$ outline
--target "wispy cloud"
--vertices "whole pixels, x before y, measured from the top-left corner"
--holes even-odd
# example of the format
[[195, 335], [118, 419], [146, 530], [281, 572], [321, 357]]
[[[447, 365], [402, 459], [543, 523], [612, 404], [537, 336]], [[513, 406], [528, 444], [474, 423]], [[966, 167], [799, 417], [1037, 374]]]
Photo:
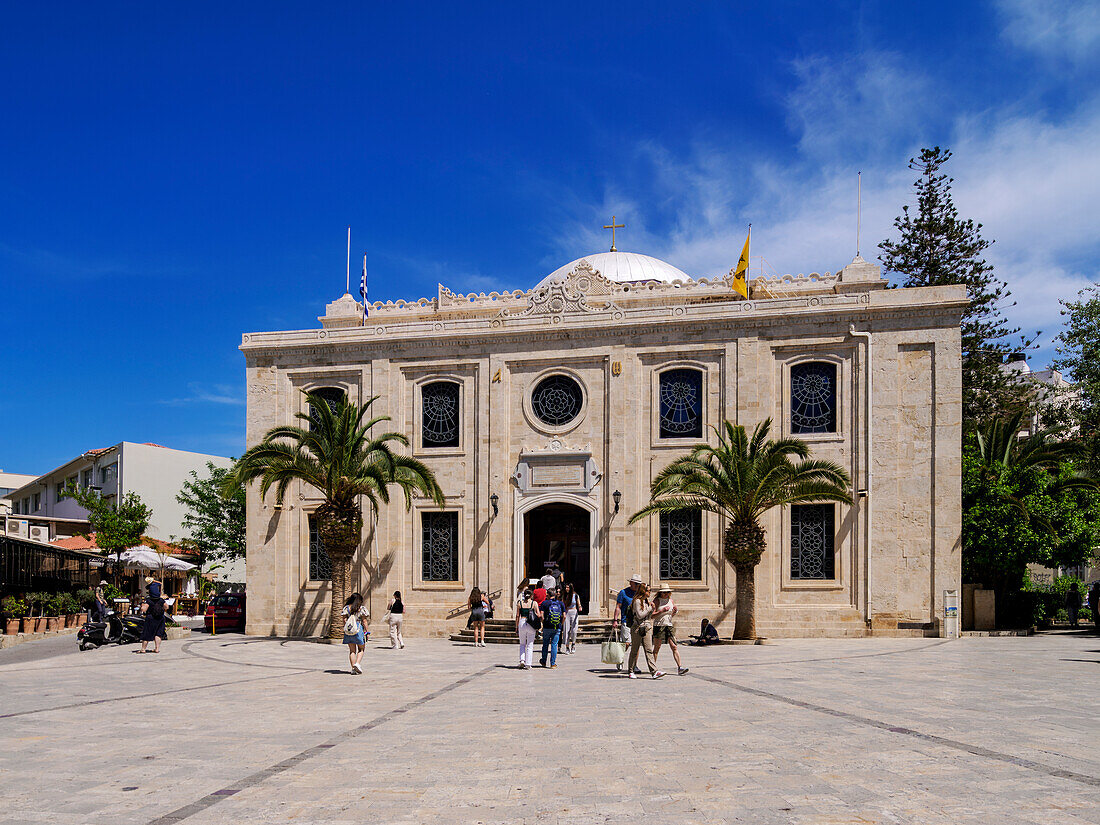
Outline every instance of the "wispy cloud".
[[1100, 43], [1100, 6], [1093, 0], [998, 0], [997, 7], [1003, 21], [1003, 36], [1015, 45], [1049, 58], [1061, 58], [1076, 63], [1097, 60], [1097, 47]]
[[186, 396], [172, 399], [163, 399], [158, 402], [168, 406], [183, 406], [193, 404], [208, 404], [238, 406], [243, 406], [245, 402], [243, 395], [238, 388], [222, 384], [205, 385], [195, 382], [189, 382], [187, 387], [190, 394]]

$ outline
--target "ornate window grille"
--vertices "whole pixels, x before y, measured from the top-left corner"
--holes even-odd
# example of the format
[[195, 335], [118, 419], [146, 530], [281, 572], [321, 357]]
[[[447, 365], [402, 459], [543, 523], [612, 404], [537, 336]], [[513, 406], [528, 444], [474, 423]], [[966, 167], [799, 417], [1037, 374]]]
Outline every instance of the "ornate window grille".
[[836, 365], [824, 362], [810, 362], [791, 366], [791, 433], [823, 433], [836, 432], [836, 403], [837, 399], [836, 384]]
[[[346, 399], [346, 394], [343, 389], [336, 387], [322, 387], [312, 391], [312, 393], [318, 396], [328, 404], [331, 410], [335, 411], [340, 404]], [[316, 427], [312, 420], [309, 425], [310, 432], [316, 431]], [[314, 412], [314, 405], [310, 404], [310, 411], [311, 419]]]
[[698, 510], [681, 510], [660, 514], [659, 565], [660, 579], [665, 580], [700, 580], [702, 569], [702, 513]]
[[835, 580], [835, 554], [834, 545], [835, 519], [834, 506], [830, 503], [809, 505], [792, 505], [791, 510], [791, 578], [805, 580]]
[[423, 512], [421, 516], [422, 520], [422, 581], [458, 581], [458, 512]]
[[317, 517], [311, 514], [308, 519], [309, 529], [309, 580], [314, 581], [331, 580], [332, 574], [332, 562], [325, 549], [319, 535]]
[[534, 414], [544, 423], [551, 426], [561, 426], [569, 423], [579, 415], [583, 407], [583, 392], [579, 384], [570, 377], [558, 374], [547, 377], [537, 384], [531, 395], [531, 404]]
[[703, 378], [700, 370], [690, 369], [673, 369], [661, 373], [659, 380], [660, 426], [659, 434], [661, 438], [698, 438], [702, 436], [702, 400]]
[[423, 386], [421, 391], [422, 441], [424, 447], [459, 447], [459, 385], [452, 381], [438, 381]]

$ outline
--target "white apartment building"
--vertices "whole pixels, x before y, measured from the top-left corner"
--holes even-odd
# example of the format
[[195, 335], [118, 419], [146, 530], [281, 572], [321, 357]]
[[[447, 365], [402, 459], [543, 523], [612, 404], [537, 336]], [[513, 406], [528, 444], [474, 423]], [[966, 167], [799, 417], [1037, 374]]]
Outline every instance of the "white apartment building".
[[0, 515], [10, 514], [12, 511], [12, 503], [9, 496], [14, 491], [35, 480], [38, 476], [24, 474], [10, 473], [0, 470]]
[[186, 509], [175, 499], [193, 469], [201, 479], [207, 476], [207, 461], [218, 467], [231, 467], [232, 460], [225, 457], [172, 449], [157, 444], [122, 442], [111, 447], [89, 450], [48, 473], [38, 477], [9, 493], [13, 515], [27, 518], [28, 522], [49, 525], [51, 541], [67, 533], [55, 534], [56, 525], [68, 522], [86, 522], [88, 512], [74, 500], [63, 495], [68, 485], [97, 488], [108, 501], [134, 491], [153, 512], [146, 533], [150, 537], [167, 541], [172, 537], [181, 538], [188, 535], [182, 524]]

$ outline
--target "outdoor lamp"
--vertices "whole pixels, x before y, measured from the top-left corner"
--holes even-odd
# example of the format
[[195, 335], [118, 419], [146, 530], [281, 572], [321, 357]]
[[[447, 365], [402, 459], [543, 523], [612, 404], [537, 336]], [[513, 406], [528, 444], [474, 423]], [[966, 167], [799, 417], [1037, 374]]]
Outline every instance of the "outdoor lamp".
[[492, 509], [493, 516], [494, 518], [498, 515], [499, 511], [499, 496], [494, 492], [490, 497], [490, 502]]
[[620, 505], [622, 494], [619, 490], [615, 490], [612, 495], [614, 503], [614, 513], [618, 513], [620, 509]]

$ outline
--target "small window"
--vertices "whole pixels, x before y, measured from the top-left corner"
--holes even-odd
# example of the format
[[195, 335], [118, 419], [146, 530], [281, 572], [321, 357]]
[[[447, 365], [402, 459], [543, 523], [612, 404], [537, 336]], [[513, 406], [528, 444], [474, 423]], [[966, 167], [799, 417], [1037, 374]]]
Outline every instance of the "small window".
[[60, 502], [64, 500], [65, 496], [66, 482], [58, 482], [56, 485], [56, 502]]
[[[311, 393], [326, 402], [331, 410], [335, 412], [346, 399], [346, 394], [343, 389], [336, 387], [323, 387], [311, 391]], [[309, 428], [311, 432], [315, 431], [316, 427], [311, 420]], [[313, 405], [311, 405], [310, 414], [312, 416], [314, 412]]]
[[106, 486], [113, 483], [115, 481], [117, 473], [117, 464], [111, 464], [100, 469], [100, 480], [101, 486]]
[[458, 581], [458, 512], [422, 512], [422, 580], [426, 582], [447, 581]]
[[460, 419], [459, 392], [459, 385], [452, 381], [437, 381], [423, 386], [421, 391], [422, 443], [424, 447], [459, 447], [459, 423]]
[[578, 382], [566, 375], [556, 374], [545, 378], [536, 385], [531, 395], [531, 407], [536, 417], [545, 424], [554, 427], [567, 425], [579, 415], [584, 406], [584, 393]]
[[41, 507], [41, 495], [42, 494], [38, 493], [33, 494], [33, 499], [32, 512], [37, 512]]
[[796, 434], [829, 433], [836, 432], [836, 364], [823, 362], [810, 362], [791, 366], [791, 433]]
[[93, 469], [84, 469], [82, 476], [82, 485], [84, 488], [88, 488], [92, 486], [93, 480]]
[[698, 510], [679, 510], [671, 513], [661, 513], [660, 518], [659, 559], [660, 580], [702, 580], [702, 513]]
[[693, 369], [673, 369], [661, 373], [659, 380], [660, 438], [700, 438], [702, 434], [702, 394], [703, 384], [701, 371]]
[[309, 529], [309, 581], [316, 581], [331, 580], [332, 574], [332, 566], [330, 558], [326, 552], [319, 535], [317, 517], [311, 514], [308, 519]]
[[816, 504], [812, 505], [792, 505], [791, 510], [791, 580], [835, 580], [835, 552], [834, 545], [835, 523], [835, 507], [831, 504]]

